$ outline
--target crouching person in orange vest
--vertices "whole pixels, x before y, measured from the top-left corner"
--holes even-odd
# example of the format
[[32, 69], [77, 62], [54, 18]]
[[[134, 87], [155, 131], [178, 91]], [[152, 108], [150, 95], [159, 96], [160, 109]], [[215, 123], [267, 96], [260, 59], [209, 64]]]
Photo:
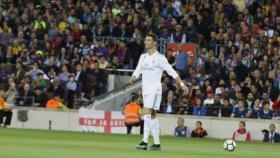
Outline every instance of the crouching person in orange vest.
[[[0, 89], [0, 127], [5, 127], [5, 128], [11, 124], [12, 116], [12, 110], [14, 106], [7, 103], [5, 101], [4, 97], [5, 93], [3, 89], [1, 87]], [[4, 117], [5, 119], [4, 125], [3, 123]]]
[[63, 104], [62, 99], [60, 99], [59, 95], [54, 95], [53, 99], [48, 100], [48, 102], [46, 104], [46, 108], [51, 109], [59, 109], [68, 110], [68, 108]]
[[141, 120], [141, 108], [139, 104], [139, 98], [138, 94], [133, 94], [132, 97], [132, 102], [128, 104], [124, 107], [125, 123], [125, 124], [127, 128], [127, 134], [130, 134], [133, 126], [140, 126], [140, 132], [141, 136], [143, 133], [143, 120]]

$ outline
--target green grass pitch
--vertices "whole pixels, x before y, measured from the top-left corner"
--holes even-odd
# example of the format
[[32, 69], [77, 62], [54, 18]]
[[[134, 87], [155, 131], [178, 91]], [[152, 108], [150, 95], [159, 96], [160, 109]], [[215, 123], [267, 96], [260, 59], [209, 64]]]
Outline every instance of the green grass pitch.
[[[189, 138], [185, 139], [166, 136], [161, 137], [162, 151], [139, 151], [135, 149], [135, 145], [139, 143], [141, 139], [141, 136], [130, 135], [111, 135], [91, 133], [68, 132], [60, 131], [27, 130], [19, 129], [8, 129], [0, 128], [0, 158], [280, 158], [280, 144], [270, 144], [259, 142], [249, 142], [251, 143], [241, 142], [237, 142], [237, 150], [233, 152], [228, 152], [223, 150], [223, 140], [205, 139], [191, 139]], [[150, 137], [151, 143], [153, 139]]]

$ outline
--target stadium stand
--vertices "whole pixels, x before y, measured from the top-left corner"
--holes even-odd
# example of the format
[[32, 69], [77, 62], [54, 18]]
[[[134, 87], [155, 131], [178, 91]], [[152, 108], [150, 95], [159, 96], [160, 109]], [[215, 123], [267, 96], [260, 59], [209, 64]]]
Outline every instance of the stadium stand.
[[[163, 77], [163, 105], [160, 111], [165, 113], [169, 104], [173, 108], [167, 112], [191, 115], [196, 108], [197, 98], [201, 99], [206, 110], [206, 116], [230, 116], [230, 110], [238, 108], [238, 101], [242, 99], [245, 104], [244, 109], [249, 112], [245, 117], [260, 118], [260, 113], [267, 113], [261, 108], [269, 102], [273, 117], [279, 116], [280, 65], [280, 35], [280, 2], [275, 0], [246, 0], [244, 4], [237, 3], [233, 0], [209, 0], [174, 0], [170, 1], [164, 0], [159, 1], [155, 0], [146, 1], [138, 0], [92, 0], [32, 1], [7, 1], [0, 3], [0, 85], [5, 89], [7, 102], [12, 102], [18, 106], [37, 106], [44, 107], [39, 98], [50, 98], [59, 94], [69, 108], [78, 108], [81, 100], [85, 98], [89, 99], [105, 93], [107, 88], [108, 68], [115, 69], [133, 69], [144, 50], [142, 40], [147, 33], [152, 32], [158, 35], [160, 39], [173, 43], [195, 43], [199, 47], [193, 64], [188, 61], [189, 56], [178, 55], [171, 49], [161, 49], [161, 53], [166, 53], [168, 60], [178, 70], [183, 67], [179, 72], [191, 91], [189, 95], [184, 94], [169, 77]], [[165, 42], [159, 42], [159, 47], [165, 44]], [[37, 93], [33, 90], [43, 91]]]

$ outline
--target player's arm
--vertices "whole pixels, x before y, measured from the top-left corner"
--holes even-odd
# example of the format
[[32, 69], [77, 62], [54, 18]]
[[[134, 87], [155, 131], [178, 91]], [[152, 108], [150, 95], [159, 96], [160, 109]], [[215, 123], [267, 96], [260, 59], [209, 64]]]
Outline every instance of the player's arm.
[[137, 66], [131, 77], [129, 82], [132, 83], [136, 81], [138, 79], [142, 72], [141, 64], [142, 60], [142, 55], [141, 55], [138, 62]]
[[169, 75], [173, 77], [178, 84], [179, 82], [180, 87], [185, 91], [188, 93], [189, 93], [189, 90], [182, 80], [178, 74], [168, 62], [166, 58], [167, 57], [163, 57], [162, 59], [161, 66], [168, 74]]

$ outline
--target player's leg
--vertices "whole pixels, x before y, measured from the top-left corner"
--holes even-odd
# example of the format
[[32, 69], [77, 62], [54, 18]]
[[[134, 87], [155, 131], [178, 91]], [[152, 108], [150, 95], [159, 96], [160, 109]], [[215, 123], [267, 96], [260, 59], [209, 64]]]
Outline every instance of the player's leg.
[[167, 100], [167, 108], [166, 112], [168, 113], [172, 113], [173, 112], [172, 107], [172, 105], [171, 105], [173, 101], [174, 96], [174, 92], [173, 91], [169, 91], [168, 93]]
[[150, 126], [151, 124], [151, 129], [152, 135], [154, 139], [154, 143], [151, 147], [151, 150], [160, 150], [160, 138], [159, 140], [160, 132], [160, 125], [158, 120], [156, 116], [156, 110], [159, 110], [160, 108], [161, 99], [161, 95], [157, 95], [154, 101], [153, 105], [154, 105], [153, 107], [151, 123]]
[[6, 111], [4, 112], [6, 119], [5, 120], [4, 127], [6, 127], [10, 125], [11, 123], [12, 115], [12, 111]]
[[[143, 111], [144, 117], [144, 127], [143, 136], [143, 140], [140, 144], [135, 147], [138, 149], [140, 149], [147, 150], [148, 138], [150, 134], [151, 128], [150, 123], [151, 125], [151, 117], [152, 109], [150, 108], [144, 107]], [[145, 102], [143, 97], [144, 104], [145, 106]]]
[[127, 134], [131, 134], [132, 126], [133, 125], [129, 124], [125, 123], [125, 124], [127, 128]]

